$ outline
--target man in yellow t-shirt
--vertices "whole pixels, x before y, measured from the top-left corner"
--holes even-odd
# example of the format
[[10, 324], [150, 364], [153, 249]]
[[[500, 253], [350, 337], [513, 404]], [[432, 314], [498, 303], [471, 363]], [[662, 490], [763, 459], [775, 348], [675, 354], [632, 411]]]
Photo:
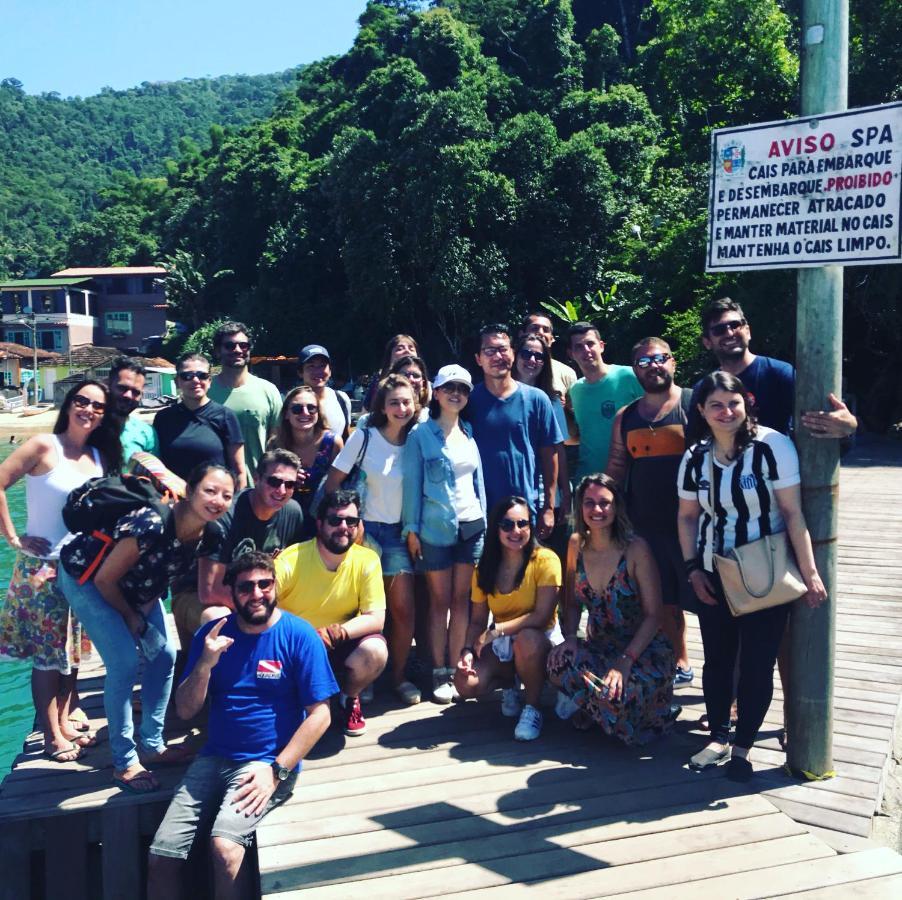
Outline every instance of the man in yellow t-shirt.
[[342, 690], [339, 699], [345, 717], [344, 730], [349, 737], [363, 734], [367, 728], [360, 706], [360, 693], [372, 684], [387, 664], [387, 646], [382, 634], [386, 604], [381, 565], [377, 553], [354, 542], [361, 527], [359, 512], [360, 498], [356, 492], [340, 490], [324, 496], [317, 511], [317, 538], [285, 548], [276, 559], [276, 584], [280, 607], [306, 620], [315, 628], [326, 647], [333, 670]]

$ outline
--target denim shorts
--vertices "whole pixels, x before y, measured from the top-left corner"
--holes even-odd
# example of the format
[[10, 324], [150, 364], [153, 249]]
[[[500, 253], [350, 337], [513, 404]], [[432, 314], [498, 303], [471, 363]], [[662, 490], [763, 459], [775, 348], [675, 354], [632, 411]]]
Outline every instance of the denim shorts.
[[420, 543], [422, 557], [417, 562], [417, 571], [438, 571], [450, 568], [456, 564], [476, 564], [482, 556], [485, 532], [484, 531], [464, 541], [459, 540], [451, 546], [443, 547], [428, 543], [421, 539]]
[[412, 574], [414, 570], [405, 540], [402, 536], [402, 528], [401, 523], [390, 524], [364, 520], [365, 534], [364, 544], [372, 549], [380, 556], [383, 575], [387, 577], [405, 573]]
[[267, 763], [255, 760], [238, 762], [218, 756], [200, 756], [190, 765], [177, 789], [151, 844], [150, 853], [169, 858], [187, 859], [198, 830], [205, 832], [209, 829], [210, 837], [222, 837], [246, 847], [250, 846], [258, 823], [273, 809], [291, 797], [298, 773], [293, 771], [285, 781], [280, 783], [260, 815], [247, 815], [232, 804], [231, 800], [243, 776], [254, 768], [270, 768]]

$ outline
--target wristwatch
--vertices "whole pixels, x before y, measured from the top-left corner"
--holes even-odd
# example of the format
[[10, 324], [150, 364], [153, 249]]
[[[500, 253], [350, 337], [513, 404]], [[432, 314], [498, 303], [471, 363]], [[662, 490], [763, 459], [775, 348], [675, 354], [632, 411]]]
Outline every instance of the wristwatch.
[[274, 760], [271, 764], [272, 769], [276, 779], [280, 782], [283, 782], [288, 779], [289, 775], [291, 774], [291, 770], [281, 765], [281, 764]]

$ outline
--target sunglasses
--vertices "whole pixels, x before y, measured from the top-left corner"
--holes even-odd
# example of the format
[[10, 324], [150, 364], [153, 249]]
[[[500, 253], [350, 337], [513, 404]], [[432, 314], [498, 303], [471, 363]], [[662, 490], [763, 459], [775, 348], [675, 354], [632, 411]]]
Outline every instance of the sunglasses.
[[250, 341], [240, 341], [228, 340], [223, 342], [222, 346], [229, 351], [233, 351], [237, 349], [245, 352], [250, 346]]
[[463, 384], [457, 382], [443, 385], [438, 389], [450, 394], [456, 393], [460, 394], [469, 395], [470, 391], [469, 387]]
[[544, 362], [544, 353], [537, 351], [532, 351], [525, 349], [521, 349], [518, 353], [519, 357], [524, 360], [530, 360], [538, 362]]
[[640, 357], [635, 360], [635, 365], [640, 368], [644, 369], [653, 364], [661, 366], [674, 357], [669, 353], [657, 353], [655, 354], [645, 355]]
[[178, 373], [178, 377], [183, 380], [188, 381], [197, 380], [201, 382], [206, 382], [210, 377], [210, 373], [203, 371], [186, 371]]
[[489, 357], [499, 356], [507, 354], [511, 349], [509, 345], [505, 346], [489, 346], [481, 348], [481, 353], [486, 356]]
[[314, 404], [308, 404], [294, 403], [289, 408], [290, 413], [297, 415], [302, 414], [313, 414], [318, 413], [318, 406]]
[[274, 578], [270, 577], [255, 580], [251, 579], [241, 580], [236, 583], [236, 591], [240, 594], [247, 594], [252, 592], [255, 588], [259, 588], [263, 592], [270, 590], [273, 586], [275, 582]]
[[516, 528], [523, 530], [530, 527], [530, 521], [527, 519], [514, 520], [509, 518], [504, 518], [498, 523], [501, 530], [507, 533], [511, 532]]
[[289, 491], [293, 491], [297, 485], [297, 480], [291, 480], [278, 478], [277, 476], [270, 475], [265, 478], [266, 484], [272, 488], [277, 489], [283, 486]]
[[106, 407], [106, 403], [104, 402], [93, 400], [82, 395], [77, 395], [73, 397], [72, 404], [80, 409], [86, 409], [90, 407], [96, 412], [100, 413], [104, 411]]
[[738, 331], [747, 324], [747, 320], [743, 318], [735, 320], [732, 320], [709, 326], [708, 333], [713, 336], [718, 337], [726, 335], [729, 331]]
[[327, 522], [331, 527], [336, 527], [344, 523], [351, 528], [357, 527], [360, 522], [360, 518], [355, 516], [340, 516], [335, 514], [331, 514], [326, 517]]

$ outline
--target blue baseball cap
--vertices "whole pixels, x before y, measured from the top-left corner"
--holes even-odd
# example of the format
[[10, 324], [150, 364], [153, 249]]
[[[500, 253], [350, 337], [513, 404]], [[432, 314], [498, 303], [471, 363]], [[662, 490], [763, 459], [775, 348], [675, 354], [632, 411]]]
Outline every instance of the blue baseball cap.
[[323, 345], [311, 344], [303, 347], [298, 354], [298, 365], [302, 366], [312, 358], [318, 356], [324, 357], [331, 362], [331, 358], [329, 353]]

